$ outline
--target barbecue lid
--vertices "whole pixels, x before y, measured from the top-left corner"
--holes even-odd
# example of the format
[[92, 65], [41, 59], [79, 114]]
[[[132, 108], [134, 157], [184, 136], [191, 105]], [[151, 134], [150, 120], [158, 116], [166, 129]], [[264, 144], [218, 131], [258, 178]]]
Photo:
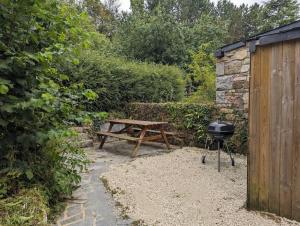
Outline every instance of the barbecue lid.
[[221, 121], [218, 120], [218, 121], [213, 122], [209, 124], [208, 128], [208, 132], [219, 133], [233, 133], [235, 128], [233, 124], [229, 122]]

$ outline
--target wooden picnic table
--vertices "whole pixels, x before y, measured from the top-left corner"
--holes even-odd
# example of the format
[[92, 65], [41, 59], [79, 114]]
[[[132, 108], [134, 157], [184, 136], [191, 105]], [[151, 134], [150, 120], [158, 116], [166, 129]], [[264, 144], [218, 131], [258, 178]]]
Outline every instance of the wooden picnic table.
[[[101, 142], [99, 148], [102, 149], [105, 142], [108, 136], [120, 139], [137, 142], [137, 143], [132, 153], [132, 157], [136, 157], [138, 153], [139, 148], [142, 143], [146, 141], [156, 141], [162, 139], [165, 143], [168, 149], [170, 149], [170, 145], [163, 127], [169, 123], [167, 122], [144, 121], [139, 120], [121, 119], [114, 120], [109, 120], [109, 127], [107, 132], [100, 132], [96, 134], [101, 137]], [[119, 124], [125, 125], [123, 129], [116, 131], [112, 131], [114, 125], [116, 125]], [[137, 128], [136, 127], [140, 129], [136, 137], [130, 135], [133, 128]], [[153, 133], [154, 129], [159, 132], [155, 135], [149, 135], [149, 133]]]

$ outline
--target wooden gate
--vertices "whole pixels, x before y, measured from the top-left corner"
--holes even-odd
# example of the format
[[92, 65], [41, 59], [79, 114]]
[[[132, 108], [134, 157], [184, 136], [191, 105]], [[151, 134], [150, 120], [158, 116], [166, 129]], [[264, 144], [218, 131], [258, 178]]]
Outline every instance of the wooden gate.
[[251, 209], [271, 212], [282, 216], [300, 221], [300, 40], [292, 41], [282, 42], [264, 46], [258, 46], [255, 52], [251, 56], [250, 100], [249, 125], [249, 145], [248, 168], [248, 207]]

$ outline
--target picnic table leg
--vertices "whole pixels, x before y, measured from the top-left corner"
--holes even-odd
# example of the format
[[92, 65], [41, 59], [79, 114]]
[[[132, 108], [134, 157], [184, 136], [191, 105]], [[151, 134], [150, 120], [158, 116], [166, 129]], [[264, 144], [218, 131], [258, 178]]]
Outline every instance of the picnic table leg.
[[166, 145], [169, 150], [171, 149], [170, 146], [170, 144], [169, 143], [166, 135], [163, 128], [161, 126], [160, 130], [162, 137]]
[[138, 141], [132, 153], [132, 156], [133, 158], [137, 156], [139, 148], [142, 142], [147, 130], [147, 127], [146, 127], [144, 128], [143, 128], [140, 134], [139, 140]]
[[[107, 136], [103, 136], [101, 140], [101, 145], [100, 143], [99, 149], [102, 149], [105, 142], [107, 138]], [[111, 131], [114, 124], [112, 123], [110, 123], [109, 128], [107, 132], [110, 132]]]

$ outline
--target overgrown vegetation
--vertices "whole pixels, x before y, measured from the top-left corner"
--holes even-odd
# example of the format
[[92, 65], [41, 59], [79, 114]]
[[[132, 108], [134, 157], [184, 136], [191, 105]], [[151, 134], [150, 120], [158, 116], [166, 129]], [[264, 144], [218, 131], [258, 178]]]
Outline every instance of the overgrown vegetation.
[[[210, 45], [209, 51], [206, 51], [206, 58], [222, 45], [236, 41], [243, 40], [258, 33], [295, 21], [299, 18], [299, 6], [297, 0], [268, 0], [261, 4], [257, 4], [250, 5], [242, 4], [238, 6], [228, 0], [220, 0], [215, 4], [208, 0], [200, 0], [196, 1], [184, 0], [131, 0], [132, 9], [132, 13], [126, 13], [120, 16], [119, 23], [112, 38], [119, 52], [127, 57], [144, 61], [166, 64], [175, 64], [185, 70], [187, 75], [186, 78], [189, 79], [190, 69], [189, 65], [194, 64], [193, 59], [193, 55], [197, 54], [201, 46]], [[187, 90], [188, 95], [192, 95], [191, 89], [195, 92], [199, 90], [200, 95], [206, 92], [207, 86], [205, 83], [198, 84], [198, 82], [193, 83], [188, 83]], [[205, 64], [197, 63], [201, 65], [201, 69], [193, 73], [198, 73], [195, 77], [205, 77], [204, 73], [208, 70], [215, 67], [214, 63]], [[191, 100], [199, 101], [193, 96]], [[211, 78], [207, 80], [210, 82]]]
[[[68, 129], [73, 125], [90, 123], [94, 120], [101, 120], [107, 115], [98, 110], [110, 110], [128, 101], [135, 100], [152, 101], [177, 100], [183, 95], [183, 84], [180, 70], [174, 67], [161, 65], [157, 66], [144, 63], [130, 62], [124, 58], [117, 58], [113, 51], [111, 42], [96, 31], [87, 13], [78, 11], [77, 5], [61, 1], [51, 0], [43, 1], [39, 0], [25, 1], [1, 1], [0, 62], [0, 187], [0, 198], [7, 201], [1, 203], [1, 218], [6, 215], [7, 209], [14, 200], [6, 197], [26, 198], [30, 193], [26, 194], [27, 188], [38, 187], [44, 195], [40, 197], [42, 203], [52, 208], [65, 198], [70, 196], [80, 181], [80, 173], [85, 167], [87, 161], [84, 153], [73, 140], [77, 133]], [[24, 224], [36, 225], [37, 219], [34, 212], [30, 213], [23, 209], [24, 214], [19, 217], [12, 215], [3, 224], [17, 224], [24, 220]], [[16, 204], [16, 208], [22, 207]]]
[[190, 65], [188, 65], [189, 72], [187, 75], [187, 90], [188, 94], [190, 94], [186, 100], [188, 102], [197, 103], [201, 103], [214, 102], [215, 98], [216, 89], [215, 80], [215, 66], [216, 60], [214, 56], [210, 50], [211, 44], [207, 43], [200, 46], [199, 50], [191, 54], [192, 61]]
[[[31, 196], [30, 190], [28, 194], [24, 188], [39, 187], [43, 194], [36, 202], [40, 202], [37, 206], [41, 205], [54, 206], [57, 202], [70, 195], [80, 180], [79, 172], [85, 168], [86, 160], [84, 152], [68, 140], [71, 136], [75, 136], [74, 132], [68, 130], [68, 126], [72, 125], [76, 116], [84, 111], [84, 103], [91, 101], [96, 98], [96, 94], [91, 90], [86, 89], [82, 83], [71, 82], [70, 75], [64, 73], [60, 65], [63, 60], [77, 65], [76, 52], [87, 47], [88, 34], [86, 34], [92, 27], [86, 14], [79, 14], [76, 8], [53, 0], [47, 1], [1, 1], [1, 12], [0, 73], [1, 71], [0, 86], [0, 181], [0, 198], [13, 197], [17, 199], [5, 199], [1, 208], [8, 212], [9, 217], [4, 217], [6, 225], [19, 224], [35, 225], [38, 220], [39, 210], [32, 206], [25, 209], [17, 202]], [[11, 215], [9, 206], [14, 205], [14, 212], [21, 215]], [[35, 205], [29, 200], [28, 205]]]
[[184, 82], [182, 76], [182, 71], [178, 68], [174, 66], [167, 66], [131, 61], [119, 57], [102, 55], [94, 51], [86, 51], [79, 56], [80, 64], [70, 67], [68, 73], [72, 74], [74, 81], [80, 81], [85, 84], [86, 87], [94, 91], [98, 96], [97, 100], [87, 106], [88, 110], [97, 111], [101, 110], [102, 111], [121, 110], [125, 104], [133, 101], [152, 102], [179, 101], [184, 95]]
[[[79, 178], [72, 178], [73, 171], [76, 171], [76, 165], [71, 161], [77, 161], [79, 155], [84, 158], [82, 154], [74, 147], [67, 143], [62, 143], [62, 138], [72, 134], [64, 130], [68, 120], [82, 109], [81, 101], [92, 99], [93, 95], [92, 91], [86, 90], [82, 83], [70, 83], [68, 75], [62, 73], [57, 65], [61, 59], [75, 63], [75, 50], [83, 47], [86, 37], [80, 34], [84, 31], [81, 26], [88, 22], [87, 16], [83, 14], [77, 15], [76, 19], [71, 19], [76, 11], [54, 1], [6, 1], [1, 6], [1, 22], [2, 26], [1, 33], [1, 81], [0, 109], [1, 113], [1, 135], [0, 157], [1, 163], [1, 196], [13, 194], [28, 183], [41, 182], [50, 184], [49, 193], [57, 189], [66, 194], [70, 193], [70, 187], [73, 183], [60, 184], [59, 174], [70, 174], [70, 181], [76, 183]], [[54, 198], [58, 194], [51, 194], [50, 199]], [[66, 31], [65, 26], [71, 28]], [[81, 161], [76, 162], [81, 166]], [[65, 151], [69, 152], [64, 155]]]
[[34, 188], [28, 189], [23, 189], [17, 194], [11, 197], [4, 199], [0, 199], [0, 225], [20, 225], [24, 226], [41, 225], [46, 225], [47, 221], [47, 214], [49, 213], [49, 209], [47, 203], [47, 197], [40, 189]]

